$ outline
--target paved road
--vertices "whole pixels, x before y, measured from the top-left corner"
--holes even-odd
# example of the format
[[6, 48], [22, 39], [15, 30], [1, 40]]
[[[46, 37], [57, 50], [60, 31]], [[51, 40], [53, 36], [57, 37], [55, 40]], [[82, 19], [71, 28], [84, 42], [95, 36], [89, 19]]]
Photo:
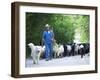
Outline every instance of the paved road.
[[26, 61], [25, 66], [28, 67], [45, 67], [50, 66], [48, 67], [57, 66], [65, 66], [78, 65], [88, 65], [90, 61], [90, 56], [86, 55], [85, 54], [84, 58], [80, 58], [82, 57], [79, 55], [76, 56], [66, 57], [61, 58], [53, 59], [49, 61], [45, 61], [45, 59], [39, 61], [39, 64], [33, 64], [32, 59], [30, 58], [26, 59]]

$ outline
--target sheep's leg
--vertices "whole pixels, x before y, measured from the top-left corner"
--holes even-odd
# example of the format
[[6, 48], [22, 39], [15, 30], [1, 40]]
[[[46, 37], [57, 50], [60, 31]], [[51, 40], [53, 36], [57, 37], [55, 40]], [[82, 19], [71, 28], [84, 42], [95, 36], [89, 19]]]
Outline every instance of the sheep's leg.
[[54, 52], [54, 58], [56, 58], [56, 54], [58, 53]]
[[71, 56], [71, 52], [69, 50], [69, 56]]
[[78, 54], [78, 49], [77, 51], [77, 56]]
[[35, 60], [33, 58], [33, 64], [35, 64]]
[[55, 58], [57, 58], [57, 53], [55, 53]]
[[37, 54], [36, 60], [36, 64], [38, 64], [38, 56]]
[[36, 64], [36, 60], [34, 56], [33, 57], [33, 64]]
[[56, 53], [56, 58], [58, 58], [58, 53]]
[[37, 60], [37, 54], [35, 57], [35, 63], [36, 65], [38, 61]]
[[81, 54], [81, 58], [83, 58], [83, 54], [82, 49], [80, 50]]
[[59, 58], [62, 58], [62, 53], [59, 53]]
[[37, 61], [37, 65], [39, 63], [41, 51], [39, 54], [38, 52]]
[[77, 56], [79, 53], [77, 49], [77, 51]]
[[34, 53], [31, 53], [33, 64], [35, 64], [35, 57]]
[[54, 51], [54, 58], [56, 58], [56, 53]]
[[33, 59], [33, 64], [37, 64], [36, 63]]
[[77, 55], [77, 51], [74, 51], [74, 55]]
[[35, 64], [37, 64], [37, 56], [35, 59]]
[[61, 58], [61, 53], [59, 53], [59, 58]]
[[54, 57], [58, 58], [58, 54], [57, 56], [58, 53], [56, 51], [56, 56]]
[[62, 59], [63, 55], [61, 52], [61, 57]]
[[58, 53], [57, 55], [58, 59], [60, 57], [60, 53]]
[[70, 52], [68, 50], [68, 58], [70, 56]]

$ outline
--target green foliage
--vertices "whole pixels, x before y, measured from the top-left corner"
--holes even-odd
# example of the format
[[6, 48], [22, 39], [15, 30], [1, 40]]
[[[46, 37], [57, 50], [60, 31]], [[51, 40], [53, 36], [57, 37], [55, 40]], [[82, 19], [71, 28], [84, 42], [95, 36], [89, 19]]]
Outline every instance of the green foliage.
[[80, 34], [81, 35], [80, 37], [80, 41], [83, 42], [89, 42], [89, 16], [87, 15], [75, 15], [61, 14], [57, 14], [41, 13], [26, 13], [26, 54], [27, 58], [30, 54], [30, 50], [28, 46], [27, 45], [27, 44], [31, 42], [35, 44], [36, 45], [40, 45], [40, 44], [42, 41], [42, 36], [44, 29], [45, 24], [49, 24], [53, 29], [55, 36], [55, 40], [56, 38], [57, 43], [62, 43], [60, 44], [67, 43], [73, 43], [76, 34]]

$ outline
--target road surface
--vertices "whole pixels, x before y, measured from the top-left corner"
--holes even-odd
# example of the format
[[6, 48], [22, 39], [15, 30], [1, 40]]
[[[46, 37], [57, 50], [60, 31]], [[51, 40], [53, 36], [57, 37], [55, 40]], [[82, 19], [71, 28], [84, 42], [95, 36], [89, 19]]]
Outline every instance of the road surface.
[[31, 58], [27, 58], [25, 62], [25, 67], [46, 67], [50, 66], [48, 67], [57, 66], [67, 66], [80, 65], [89, 65], [90, 60], [90, 56], [87, 55], [89, 54], [85, 55], [82, 59], [80, 55], [67, 57], [59, 58], [54, 59], [47, 61], [45, 61], [45, 59], [40, 60], [39, 63], [40, 64], [33, 64], [33, 62]]

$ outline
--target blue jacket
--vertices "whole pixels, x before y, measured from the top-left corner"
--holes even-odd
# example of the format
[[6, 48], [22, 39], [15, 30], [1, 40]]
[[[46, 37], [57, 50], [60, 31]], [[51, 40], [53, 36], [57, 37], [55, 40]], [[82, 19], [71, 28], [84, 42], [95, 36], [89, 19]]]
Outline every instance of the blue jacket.
[[52, 40], [54, 37], [54, 33], [50, 31], [44, 31], [43, 34], [44, 43], [47, 44], [52, 44]]

